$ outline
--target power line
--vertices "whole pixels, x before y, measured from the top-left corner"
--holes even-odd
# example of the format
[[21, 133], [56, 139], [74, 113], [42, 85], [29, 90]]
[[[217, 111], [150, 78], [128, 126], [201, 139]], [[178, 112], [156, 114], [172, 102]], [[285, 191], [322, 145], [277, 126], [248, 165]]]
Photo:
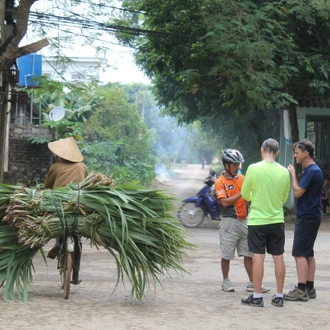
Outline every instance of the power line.
[[60, 22], [62, 26], [73, 27], [77, 27], [79, 26], [91, 30], [100, 30], [105, 31], [126, 33], [131, 35], [140, 36], [142, 35], [150, 37], [151, 36], [155, 37], [172, 38], [192, 39], [196, 39], [196, 37], [191, 35], [181, 34], [159, 31], [149, 30], [136, 28], [132, 28], [127, 26], [116, 25], [112, 24], [99, 22], [89, 19], [76, 15], [72, 17], [67, 17], [59, 16], [52, 14], [47, 14], [30, 11], [30, 17], [36, 20], [30, 23], [38, 23], [42, 24], [46, 26], [50, 26], [54, 27], [54, 24], [60, 24]]
[[56, 29], [60, 32], [62, 32], [68, 34], [70, 34], [75, 37], [82, 37], [87, 40], [93, 41], [97, 41], [102, 42], [102, 44], [106, 43], [111, 44], [117, 46], [124, 47], [132, 49], [136, 49], [134, 47], [130, 46], [123, 45], [118, 42], [115, 42], [108, 40], [98, 38], [93, 35], [86, 35], [81, 33], [75, 32], [71, 30], [67, 30], [63, 28], [60, 27]]

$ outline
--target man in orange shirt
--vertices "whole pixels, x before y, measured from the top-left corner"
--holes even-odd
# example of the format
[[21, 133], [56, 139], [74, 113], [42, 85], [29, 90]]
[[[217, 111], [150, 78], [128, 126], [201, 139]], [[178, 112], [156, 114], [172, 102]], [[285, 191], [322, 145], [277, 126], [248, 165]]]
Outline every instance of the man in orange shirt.
[[[253, 274], [253, 262], [252, 258], [253, 254], [249, 250], [247, 240], [248, 231], [247, 220], [246, 221], [248, 208], [247, 202], [241, 196], [241, 189], [245, 176], [237, 173], [241, 165], [244, 161], [242, 154], [237, 150], [229, 148], [222, 151], [222, 159], [224, 171], [215, 184], [215, 189], [217, 198], [223, 207], [222, 217], [220, 229], [221, 267], [223, 278], [222, 290], [226, 292], [234, 292], [235, 290], [229, 279], [230, 260], [234, 259], [236, 249], [238, 256], [244, 256], [244, 264], [249, 280], [246, 290], [252, 292], [254, 291]], [[262, 286], [262, 292], [267, 292], [270, 290]]]

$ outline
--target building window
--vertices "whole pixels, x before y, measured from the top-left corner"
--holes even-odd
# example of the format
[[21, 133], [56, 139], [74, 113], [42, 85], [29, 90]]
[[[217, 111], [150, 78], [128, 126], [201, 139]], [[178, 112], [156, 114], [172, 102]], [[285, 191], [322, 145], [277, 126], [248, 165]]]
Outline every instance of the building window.
[[85, 74], [79, 73], [71, 73], [71, 80], [86, 80], [86, 78]]

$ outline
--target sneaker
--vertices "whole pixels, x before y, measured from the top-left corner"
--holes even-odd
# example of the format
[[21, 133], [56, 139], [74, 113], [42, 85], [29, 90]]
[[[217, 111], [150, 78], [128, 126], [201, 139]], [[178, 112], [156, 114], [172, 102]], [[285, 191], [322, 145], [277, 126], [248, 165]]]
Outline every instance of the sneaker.
[[[253, 282], [249, 282], [246, 287], [246, 291], [250, 292], [254, 292], [254, 284]], [[266, 293], [270, 291], [270, 288], [265, 288], [267, 287], [262, 286], [262, 293]]]
[[283, 307], [284, 302], [284, 298], [282, 297], [277, 297], [274, 295], [273, 295], [271, 303], [273, 305], [276, 307]]
[[296, 287], [292, 290], [291, 290], [286, 294], [284, 294], [284, 298], [285, 300], [294, 301], [308, 301], [309, 299], [309, 297], [306, 290], [305, 292], [301, 290], [297, 287]]
[[261, 298], [254, 298], [253, 295], [253, 293], [246, 298], [242, 298], [241, 300], [241, 304], [245, 305], [249, 305], [255, 307], [263, 307], [264, 305], [262, 296]]
[[311, 288], [313, 289], [307, 289], [307, 293], [309, 297], [309, 299], [315, 299], [316, 297], [316, 292], [315, 288]]
[[228, 279], [224, 279], [223, 282], [222, 286], [222, 290], [226, 292], [235, 292], [235, 290], [231, 283], [229, 279], [227, 278]]

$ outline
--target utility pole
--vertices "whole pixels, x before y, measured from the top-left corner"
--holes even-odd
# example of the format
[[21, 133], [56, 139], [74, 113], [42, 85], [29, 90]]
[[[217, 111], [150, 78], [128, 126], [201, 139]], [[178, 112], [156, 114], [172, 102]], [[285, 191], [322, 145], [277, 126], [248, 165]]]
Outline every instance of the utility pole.
[[19, 5], [15, 6], [15, 0], [0, 0], [0, 57], [1, 61], [0, 80], [0, 184], [4, 179], [4, 173], [8, 172], [9, 162], [9, 134], [11, 102], [11, 87], [17, 84], [18, 72], [16, 62], [17, 58], [36, 52], [49, 44], [46, 37], [30, 44], [23, 46], [18, 46], [25, 34], [27, 29], [30, 10], [36, 0], [20, 0]]
[[[11, 94], [12, 74], [10, 60], [2, 69], [0, 73], [0, 182], [4, 182], [4, 173], [8, 172], [9, 154], [9, 131], [10, 119], [11, 101], [10, 103]], [[1, 29], [0, 38], [0, 45], [2, 53], [3, 51], [3, 46], [9, 36], [13, 31], [15, 20], [14, 6], [15, 2], [14, 0], [0, 0], [0, 25]]]
[[[0, 72], [0, 183], [2, 183], [4, 178], [4, 153], [6, 141], [5, 142], [6, 130], [6, 100], [7, 96], [6, 93], [6, 89], [3, 72]], [[4, 42], [6, 34], [5, 29], [5, 22], [6, 0], [0, 0], [0, 24], [1, 32], [0, 36], [1, 40], [0, 41], [1, 46]]]
[[146, 97], [146, 93], [147, 92], [143, 91], [142, 102], [142, 108], [141, 113], [142, 121], [146, 120], [145, 119], [145, 109]]

